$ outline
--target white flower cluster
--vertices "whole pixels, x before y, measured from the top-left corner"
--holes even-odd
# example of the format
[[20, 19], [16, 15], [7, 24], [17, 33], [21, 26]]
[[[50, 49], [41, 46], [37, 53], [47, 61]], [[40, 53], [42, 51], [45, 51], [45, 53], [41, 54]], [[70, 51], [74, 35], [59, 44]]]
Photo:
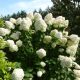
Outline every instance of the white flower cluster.
[[35, 26], [35, 30], [37, 31], [46, 32], [47, 26], [47, 25], [43, 19], [38, 19], [37, 21], [36, 19]]
[[7, 44], [9, 47], [9, 49], [11, 52], [18, 51], [18, 47], [14, 42], [13, 40], [7, 40]]
[[55, 37], [59, 39], [62, 39], [63, 36], [61, 32], [60, 32], [56, 29], [55, 29], [51, 31], [50, 34], [52, 37]]
[[43, 71], [38, 71], [37, 74], [38, 77], [41, 77], [43, 73], [41, 72]]
[[76, 35], [74, 34], [73, 34], [69, 36], [68, 45], [67, 43], [66, 53], [67, 53], [71, 56], [75, 56], [75, 55], [77, 51], [78, 46], [80, 38]]
[[1, 28], [0, 29], [0, 36], [4, 36], [9, 35], [11, 31], [9, 29]]
[[78, 70], [74, 69], [73, 71], [76, 78], [75, 80], [80, 80], [80, 70]]
[[50, 13], [46, 15], [44, 19], [47, 24], [49, 25], [53, 25], [53, 27], [58, 28], [63, 28], [61, 27], [65, 28], [68, 27], [69, 21], [64, 19], [66, 18], [62, 16], [59, 16], [55, 18], [54, 19], [51, 13]]
[[22, 30], [28, 31], [29, 30], [31, 25], [32, 25], [32, 22], [30, 18], [26, 17], [27, 18], [23, 18], [20, 24], [20, 25], [19, 29]]
[[32, 21], [34, 19], [34, 15], [31, 11], [31, 13], [28, 13], [26, 17], [29, 17]]
[[60, 55], [59, 54], [59, 58], [58, 58], [60, 61], [60, 63], [62, 67], [72, 67], [73, 60], [69, 57]]
[[53, 41], [52, 46], [54, 48], [55, 48], [57, 44], [58, 45], [65, 46], [65, 45], [67, 42], [67, 38], [68, 37], [64, 36], [64, 34], [56, 29], [52, 30], [51, 30], [50, 34], [52, 38], [56, 38], [56, 42], [54, 43]]
[[50, 13], [46, 15], [44, 19], [45, 21], [48, 25], [52, 25], [55, 18], [54, 19], [51, 13]]
[[36, 21], [40, 19], [42, 19], [42, 18], [41, 14], [37, 13], [35, 13], [34, 16], [34, 20]]
[[43, 67], [47, 66], [46, 65], [46, 63], [42, 61], [41, 63], [40, 61], [40, 65]]
[[22, 46], [23, 42], [20, 40], [19, 39], [16, 43], [17, 46], [20, 47]]
[[56, 20], [53, 22], [54, 27], [56, 28], [61, 27], [59, 28], [66, 27], [64, 28], [68, 27], [69, 21], [64, 19], [66, 18], [64, 17], [60, 16], [54, 19]]
[[16, 40], [18, 40], [20, 35], [21, 35], [21, 32], [17, 31], [13, 33], [9, 36], [13, 39]]
[[23, 69], [21, 69], [17, 68], [13, 70], [12, 76], [12, 80], [23, 80], [24, 74], [24, 73]]
[[5, 21], [5, 24], [8, 29], [14, 29], [15, 27], [15, 26], [12, 22], [8, 21]]
[[41, 59], [46, 56], [46, 51], [45, 50], [41, 48], [42, 49], [37, 50], [36, 53], [40, 59]]
[[45, 36], [44, 37], [43, 42], [47, 44], [51, 42], [52, 38], [52, 37], [47, 35]]
[[22, 21], [22, 18], [19, 17], [16, 21], [16, 25], [20, 25]]
[[39, 70], [38, 72], [37, 70], [37, 75], [38, 77], [42, 77], [42, 76], [45, 72], [45, 70]]
[[11, 23], [16, 24], [16, 19], [14, 18], [10, 18], [10, 22], [13, 22]]

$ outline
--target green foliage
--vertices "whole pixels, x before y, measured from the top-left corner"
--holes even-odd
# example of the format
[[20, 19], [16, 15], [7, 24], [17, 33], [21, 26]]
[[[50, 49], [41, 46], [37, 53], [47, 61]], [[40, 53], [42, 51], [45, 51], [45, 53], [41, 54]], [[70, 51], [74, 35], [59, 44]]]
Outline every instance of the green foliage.
[[0, 49], [4, 49], [6, 46], [6, 41], [2, 38], [0, 38]]
[[0, 19], [0, 27], [3, 27], [4, 25], [4, 20], [2, 19]]
[[8, 62], [8, 61], [6, 57], [5, 58], [5, 54], [1, 49], [0, 52], [0, 80], [11, 80], [11, 69], [14, 68], [15, 64], [16, 63]]

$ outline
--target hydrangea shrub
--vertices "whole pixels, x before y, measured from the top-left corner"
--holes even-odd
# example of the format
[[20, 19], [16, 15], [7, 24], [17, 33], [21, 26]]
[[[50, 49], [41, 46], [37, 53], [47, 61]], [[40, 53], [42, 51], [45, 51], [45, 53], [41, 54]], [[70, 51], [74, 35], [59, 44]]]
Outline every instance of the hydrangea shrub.
[[[4, 27], [0, 28], [0, 36], [5, 40], [6, 44], [6, 48], [2, 50], [4, 51], [8, 54], [6, 55], [10, 61], [15, 62], [17, 62], [21, 64], [16, 68], [14, 69], [12, 73], [12, 80], [39, 80], [37, 79], [42, 80], [79, 80], [80, 78], [80, 74], [79, 76], [80, 71], [80, 67], [76, 62], [76, 56], [78, 45], [80, 40], [79, 36], [75, 34], [69, 35], [68, 36], [68, 31], [66, 31], [67, 26], [68, 28], [69, 21], [64, 18], [66, 17], [60, 16], [54, 18], [51, 13], [48, 13], [44, 18], [44, 20], [41, 15], [42, 14], [36, 13], [28, 13], [25, 18], [23, 18], [19, 17], [18, 19], [10, 18], [10, 20], [9, 21], [5, 21], [5, 23]], [[4, 45], [1, 47], [3, 48], [5, 44], [4, 42]], [[2, 44], [1, 42], [0, 44]]]

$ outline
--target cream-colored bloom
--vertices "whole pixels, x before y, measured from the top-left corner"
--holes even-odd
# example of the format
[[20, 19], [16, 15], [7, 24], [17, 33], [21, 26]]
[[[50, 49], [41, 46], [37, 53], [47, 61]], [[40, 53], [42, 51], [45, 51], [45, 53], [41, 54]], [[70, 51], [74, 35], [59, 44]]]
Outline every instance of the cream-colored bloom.
[[45, 17], [44, 19], [45, 21], [48, 25], [52, 25], [53, 23], [53, 19], [56, 19], [54, 18], [53, 18], [52, 13], [48, 13]]
[[73, 34], [69, 36], [69, 38], [74, 44], [78, 44], [80, 39], [78, 36], [78, 35]]
[[34, 13], [34, 19], [35, 21], [41, 19], [42, 19], [42, 17], [40, 13]]
[[46, 51], [45, 50], [41, 48], [42, 49], [37, 50], [36, 53], [38, 56], [38, 57], [42, 59], [42, 58], [46, 56]]
[[16, 21], [17, 26], [18, 25], [21, 24], [22, 20], [23, 19], [19, 17]]
[[32, 21], [34, 18], [33, 12], [29, 13], [28, 12], [27, 17], [29, 17]]
[[21, 34], [21, 32], [17, 31], [16, 32], [11, 34], [10, 37], [14, 39], [15, 40], [19, 39], [19, 37]]
[[47, 44], [51, 42], [52, 38], [52, 37], [47, 35], [45, 36], [44, 37], [43, 42]]
[[14, 46], [10, 46], [9, 49], [11, 52], [15, 52], [13, 51], [17, 52], [18, 50], [18, 46], [16, 45], [12, 45]]
[[63, 35], [61, 31], [60, 33], [57, 29], [55, 29], [51, 31], [50, 34], [52, 37], [55, 37], [59, 39], [62, 39]]
[[16, 19], [14, 18], [10, 18], [10, 22], [13, 22], [11, 23], [16, 24]]
[[54, 36], [54, 35], [58, 33], [58, 30], [56, 29], [52, 30], [51, 30], [50, 34], [53, 38]]
[[22, 46], [22, 41], [20, 40], [19, 39], [16, 43], [17, 46], [20, 47]]
[[67, 38], [62, 38], [58, 41], [60, 41], [60, 45], [62, 46], [66, 46], [65, 45], [67, 42]]
[[12, 80], [23, 80], [24, 74], [24, 73], [23, 69], [21, 69], [17, 68], [13, 70], [12, 76]]
[[69, 20], [65, 20], [64, 22], [64, 26], [67, 27], [68, 27], [69, 23]]
[[63, 20], [64, 22], [65, 18], [66, 17], [60, 16], [56, 17], [57, 20]]
[[78, 70], [74, 69], [73, 71], [75, 76], [80, 78], [80, 70]]
[[47, 25], [43, 19], [40, 19], [36, 21], [34, 25], [35, 25], [35, 30], [37, 31], [46, 32], [47, 26]]
[[59, 32], [54, 35], [54, 36], [59, 39], [62, 39], [63, 36], [61, 32]]
[[0, 36], [5, 36], [9, 34], [10, 34], [11, 31], [9, 29], [1, 28], [0, 29]]
[[58, 28], [59, 27], [60, 28], [64, 27], [64, 28], [68, 27], [69, 21], [64, 19], [66, 18], [65, 17], [59, 16], [56, 18], [55, 19], [53, 22], [53, 27]]
[[5, 24], [8, 29], [14, 29], [15, 27], [13, 23], [9, 21], [5, 21]]
[[72, 67], [72, 62], [73, 62], [71, 58], [66, 56], [59, 55], [59, 58], [58, 58], [60, 61], [61, 66], [64, 67]]
[[32, 22], [30, 18], [26, 17], [27, 18], [23, 18], [21, 23], [19, 29], [22, 30], [28, 31], [29, 30], [31, 25], [32, 25]]
[[18, 46], [16, 45], [15, 44], [13, 40], [7, 40], [7, 44], [9, 48], [9, 49], [11, 52], [18, 51]]
[[40, 61], [40, 65], [43, 67], [47, 66], [46, 65], [46, 63], [42, 61], [41, 63]]
[[41, 77], [43, 73], [41, 72], [43, 71], [38, 71], [37, 74], [38, 77]]
[[73, 45], [72, 46], [68, 46], [66, 49], [66, 53], [70, 55], [71, 56], [75, 56], [75, 55], [77, 51], [77, 47], [79, 46]]

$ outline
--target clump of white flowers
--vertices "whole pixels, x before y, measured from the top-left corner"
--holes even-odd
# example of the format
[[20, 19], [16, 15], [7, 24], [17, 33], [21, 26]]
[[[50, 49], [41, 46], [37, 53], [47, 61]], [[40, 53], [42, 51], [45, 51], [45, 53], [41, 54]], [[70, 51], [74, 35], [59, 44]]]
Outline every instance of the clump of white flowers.
[[40, 65], [43, 67], [47, 66], [46, 65], [46, 63], [42, 61], [41, 63], [40, 61]]
[[19, 39], [19, 37], [21, 34], [21, 32], [17, 31], [13, 33], [10, 35], [11, 38], [15, 40]]
[[52, 37], [55, 37], [59, 39], [62, 39], [63, 35], [63, 34], [56, 29], [55, 29], [51, 31], [50, 34]]
[[11, 30], [3, 28], [0, 28], [0, 36], [5, 36], [10, 34]]
[[65, 17], [59, 16], [56, 18], [55, 19], [53, 22], [53, 27], [58, 28], [63, 28], [64, 26], [64, 28], [68, 27], [69, 21], [64, 19], [66, 18]]
[[80, 38], [76, 35], [74, 34], [73, 34], [68, 37], [69, 39], [67, 44], [66, 53], [67, 53], [71, 56], [75, 56], [75, 55], [77, 51], [78, 46]]
[[7, 40], [7, 44], [9, 48], [9, 49], [11, 52], [18, 51], [18, 47], [14, 42], [13, 40]]
[[46, 15], [44, 19], [45, 21], [48, 25], [52, 25], [55, 18], [54, 19], [51, 13], [50, 13]]
[[34, 25], [35, 25], [35, 30], [37, 31], [46, 32], [47, 26], [47, 25], [43, 19], [40, 19], [36, 20], [36, 21]]
[[42, 59], [42, 58], [46, 56], [46, 51], [45, 50], [41, 48], [42, 49], [37, 50], [36, 53], [38, 56], [38, 57]]
[[37, 13], [34, 13], [34, 19], [35, 21], [39, 19], [43, 19], [42, 18], [41, 14]]
[[56, 35], [58, 32], [58, 30], [56, 29], [52, 30], [51, 30], [50, 34], [53, 38], [55, 34]]
[[42, 71], [38, 71], [37, 74], [38, 77], [40, 77], [44, 74], [43, 73]]
[[32, 20], [34, 19], [34, 15], [32, 11], [31, 13], [28, 13], [27, 16], [28, 17]]
[[22, 30], [28, 31], [29, 30], [31, 25], [32, 25], [32, 22], [30, 18], [26, 17], [27, 18], [23, 18], [21, 23], [19, 29]]
[[21, 47], [23, 43], [22, 42], [21, 40], [18, 40], [16, 43], [17, 46], [20, 47]]
[[5, 24], [8, 29], [14, 29], [15, 27], [15, 26], [12, 22], [8, 21], [5, 21]]
[[63, 46], [65, 46], [67, 43], [67, 38], [64, 37], [59, 40], [60, 41], [60, 45]]
[[51, 42], [52, 38], [52, 37], [47, 35], [45, 36], [44, 37], [43, 42], [47, 44]]
[[72, 63], [73, 61], [70, 57], [59, 55], [59, 58], [58, 58], [60, 61], [61, 66], [64, 67], [72, 67]]
[[10, 18], [10, 22], [13, 22], [11, 23], [16, 24], [16, 19], [14, 18]]
[[80, 70], [74, 69], [73, 71], [76, 78], [80, 78]]
[[13, 70], [12, 75], [12, 80], [23, 80], [24, 74], [24, 73], [23, 69], [17, 68]]
[[19, 17], [16, 21], [16, 25], [20, 25], [22, 21], [22, 18]]
[[74, 45], [72, 46], [68, 46], [66, 49], [66, 53], [70, 55], [71, 56], [75, 56], [75, 55], [77, 51], [77, 47], [79, 46]]

